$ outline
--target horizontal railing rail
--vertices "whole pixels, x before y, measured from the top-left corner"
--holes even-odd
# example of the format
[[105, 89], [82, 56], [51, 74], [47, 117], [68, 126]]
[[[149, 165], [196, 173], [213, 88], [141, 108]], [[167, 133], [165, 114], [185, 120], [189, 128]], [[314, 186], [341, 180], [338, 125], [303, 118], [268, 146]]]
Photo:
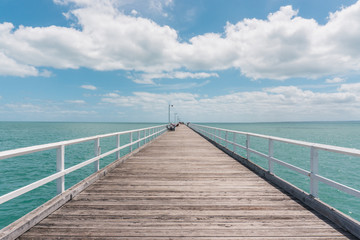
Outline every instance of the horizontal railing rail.
[[[133, 150], [133, 145], [136, 144], [139, 149], [141, 141], [142, 142], [146, 143], [159, 136], [167, 130], [165, 124], [151, 127], [120, 132], [118, 132], [71, 140], [28, 147], [4, 151], [0, 152], [0, 160], [26, 155], [32, 153], [44, 151], [52, 149], [56, 149], [57, 153], [56, 162], [57, 169], [56, 173], [41, 179], [37, 181], [1, 196], [0, 197], [0, 204], [4, 203], [37, 188], [55, 180], [56, 180], [57, 190], [57, 194], [60, 194], [65, 191], [65, 175], [66, 175], [92, 163], [94, 164], [94, 172], [99, 172], [99, 167], [100, 159], [112, 154], [116, 153], [116, 159], [120, 159], [120, 150], [129, 147], [131, 153]], [[86, 142], [94, 140], [94, 147], [95, 157], [91, 158], [71, 167], [65, 169], [65, 146]], [[116, 148], [101, 154], [100, 139], [111, 137], [116, 136]], [[129, 143], [121, 146], [120, 136], [128, 133], [130, 137]], [[137, 140], [133, 141], [133, 135], [137, 133]]]
[[[246, 132], [225, 129], [219, 128], [196, 124], [189, 124], [190, 127], [197, 132], [205, 136], [229, 150], [235, 153], [235, 148], [238, 147], [246, 151], [246, 157], [242, 156], [246, 159], [250, 161], [250, 154], [253, 153], [268, 160], [268, 172], [274, 175], [273, 166], [274, 163], [281, 165], [291, 170], [310, 178], [310, 193], [313, 197], [318, 198], [318, 189], [319, 181], [339, 190], [354, 196], [360, 199], [360, 191], [320, 175], [318, 171], [319, 167], [318, 158], [318, 154], [319, 150], [338, 153], [358, 157], [360, 157], [360, 150], [358, 149], [347, 148], [329, 145], [314, 143], [264, 135]], [[298, 167], [278, 159], [274, 157], [274, 143], [275, 141], [310, 148], [310, 171]], [[266, 154], [250, 148], [251, 137], [255, 137], [269, 140], [268, 141], [268, 153]], [[246, 145], [244, 146], [236, 142], [236, 135], [242, 135], [246, 137]], [[229, 133], [233, 134], [233, 138], [232, 141], [228, 138]], [[228, 148], [229, 143], [234, 148], [232, 149]], [[225, 138], [221, 137], [221, 133], [224, 133]], [[222, 140], [225, 144], [221, 144]]]

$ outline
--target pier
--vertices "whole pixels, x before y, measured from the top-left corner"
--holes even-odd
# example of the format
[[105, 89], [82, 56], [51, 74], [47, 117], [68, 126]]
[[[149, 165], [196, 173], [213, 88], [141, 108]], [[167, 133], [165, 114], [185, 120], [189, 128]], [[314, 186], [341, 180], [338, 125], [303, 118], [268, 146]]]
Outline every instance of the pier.
[[279, 188], [266, 181], [212, 144], [191, 129], [182, 125], [174, 131], [168, 132], [149, 144], [85, 189], [71, 200], [19, 237], [19, 239], [357, 239], [354, 236], [343, 230], [319, 214], [305, 206]]

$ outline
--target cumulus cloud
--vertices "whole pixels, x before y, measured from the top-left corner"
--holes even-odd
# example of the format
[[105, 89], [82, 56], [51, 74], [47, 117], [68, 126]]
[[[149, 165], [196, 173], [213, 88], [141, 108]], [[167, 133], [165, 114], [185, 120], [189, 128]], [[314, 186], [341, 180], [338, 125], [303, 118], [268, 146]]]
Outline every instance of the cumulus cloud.
[[69, 103], [78, 104], [83, 104], [87, 103], [83, 100], [68, 100], [65, 102]]
[[[322, 25], [312, 19], [308, 19], [298, 16], [298, 11], [289, 6], [282, 7], [277, 11], [269, 14], [267, 19], [244, 19], [236, 23], [227, 23], [223, 33], [208, 33], [196, 36], [186, 41], [181, 41], [176, 30], [168, 26], [161, 26], [148, 18], [125, 14], [122, 8], [128, 2], [117, 0], [54, 0], [58, 4], [66, 4], [72, 6], [71, 10], [65, 14], [75, 22], [76, 27], [61, 27], [57, 26], [41, 27], [31, 27], [21, 26], [16, 28], [10, 23], [0, 23], [0, 60], [4, 63], [0, 69], [1, 75], [34, 76], [39, 74], [38, 67], [65, 69], [76, 69], [82, 67], [103, 71], [112, 70], [133, 70], [146, 73], [176, 72], [180, 69], [195, 71], [208, 71], [235, 68], [248, 77], [253, 79], [266, 78], [282, 80], [295, 77], [312, 78], [337, 75], [360, 70], [360, 1], [330, 14], [328, 22]], [[153, 8], [160, 11], [172, 5], [172, 1], [166, 0], [149, 1]], [[136, 82], [151, 83], [151, 79], [139, 80]]]
[[40, 113], [44, 112], [44, 110], [41, 106], [32, 104], [30, 103], [27, 103], [23, 104], [5, 104], [5, 107], [9, 109], [14, 112], [25, 113]]
[[238, 92], [230, 94], [212, 97], [204, 96], [188, 93], [175, 93], [157, 94], [145, 92], [135, 92], [129, 96], [114, 94], [108, 95], [100, 100], [104, 103], [113, 104], [119, 107], [139, 108], [148, 113], [156, 111], [164, 111], [164, 106], [171, 102], [175, 107], [180, 116], [195, 121], [235, 121], [239, 122], [268, 121], [290, 121], [313, 120], [337, 120], [360, 119], [360, 84], [343, 84], [337, 91], [330, 93], [321, 93], [303, 89], [293, 86], [284, 86], [272, 88], [267, 88], [260, 91], [256, 91]]
[[82, 85], [81, 88], [89, 90], [97, 90], [97, 87], [92, 85]]
[[175, 71], [177, 72], [161, 73], [153, 73], [143, 74], [142, 77], [146, 79], [159, 79], [163, 78], [176, 79], [182, 79], [189, 78], [198, 79], [214, 77], [218, 77], [220, 76], [216, 73], [211, 73], [201, 72], [197, 73], [185, 72], [181, 72]]
[[151, 85], [155, 85], [155, 83], [152, 79], [146, 78], [137, 79], [139, 78], [135, 79], [133, 79], [133, 83], [134, 82], [138, 84], [144, 84]]
[[133, 80], [135, 83], [144, 84], [150, 84], [155, 85], [154, 79], [184, 79], [188, 78], [193, 79], [200, 79], [214, 77], [218, 77], [220, 76], [216, 73], [212, 73], [200, 72], [196, 73], [186, 72], [174, 71], [176, 72], [156, 73], [150, 73], [142, 74], [140, 78], [137, 78]]
[[331, 79], [326, 79], [325, 82], [328, 83], [340, 83], [345, 82], [345, 79], [343, 78], [337, 77], [335, 77]]
[[150, 0], [149, 2], [150, 8], [162, 15], [162, 16], [167, 17], [168, 17], [168, 14], [164, 11], [164, 7], [168, 7], [172, 5], [173, 4], [173, 0], [165, 0], [161, 1], [157, 0]]
[[[190, 40], [191, 44], [187, 46], [188, 50], [183, 52], [188, 57], [187, 68], [226, 69], [232, 67], [240, 69], [243, 74], [253, 79], [266, 78], [283, 80], [293, 77], [316, 78], [322, 76], [356, 70], [360, 70], [359, 59], [360, 46], [355, 44], [360, 39], [360, 23], [359, 19], [360, 13], [360, 1], [355, 4], [332, 14], [328, 23], [320, 26], [314, 19], [307, 19], [297, 16], [298, 12], [290, 6], [281, 7], [279, 11], [270, 14], [266, 20], [252, 19], [245, 19], [235, 24], [227, 23], [224, 37], [220, 34], [207, 34], [195, 37]], [[347, 47], [346, 41], [352, 48]]]
[[156, 89], [161, 90], [168, 90], [166, 91], [173, 90], [179, 90], [188, 89], [192, 89], [204, 86], [210, 83], [210, 80], [205, 80], [207, 81], [199, 82], [188, 82], [184, 83], [168, 84], [158, 84], [156, 87]]
[[15, 60], [8, 57], [3, 53], [0, 50], [0, 74], [3, 75], [24, 77], [27, 76], [35, 76], [39, 75], [39, 71], [34, 67], [16, 62]]
[[343, 84], [337, 89], [341, 92], [347, 92], [356, 93], [360, 95], [360, 83], [356, 83], [352, 84]]
[[159, 94], [144, 92], [134, 92], [132, 96], [124, 96], [117, 94], [112, 93], [101, 99], [102, 102], [116, 104], [114, 105], [129, 107], [141, 107], [145, 111], [162, 110], [168, 103], [185, 104], [187, 105], [193, 103], [197, 102], [196, 98], [199, 95], [188, 93], [177, 93], [163, 94]]
[[[76, 109], [79, 105], [83, 108], [81, 100], [68, 100], [70, 101], [60, 102], [44, 101], [38, 102], [18, 103], [4, 104], [0, 106], [0, 111], [5, 119], [13, 120], [14, 117], [21, 119], [40, 121], [49, 120], [53, 121], [77, 119], [87, 120], [91, 117], [96, 117], [98, 113], [91, 109]], [[72, 103], [73, 109], [69, 109], [69, 105], [65, 103]]]
[[132, 11], [131, 9], [131, 14], [134, 16], [138, 15], [138, 13], [134, 8]]

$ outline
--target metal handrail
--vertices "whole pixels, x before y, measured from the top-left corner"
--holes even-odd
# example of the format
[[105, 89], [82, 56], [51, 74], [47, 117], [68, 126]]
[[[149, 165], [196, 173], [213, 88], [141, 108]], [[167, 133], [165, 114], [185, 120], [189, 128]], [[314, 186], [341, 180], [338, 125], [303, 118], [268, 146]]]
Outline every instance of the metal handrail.
[[[4, 151], [0, 152], [0, 160], [11, 158], [13, 157], [26, 155], [31, 153], [45, 151], [51, 149], [57, 149], [57, 171], [56, 173], [41, 179], [28, 185], [8, 193], [0, 196], [0, 204], [1, 204], [15, 198], [52, 181], [57, 180], [57, 194], [60, 194], [65, 191], [65, 175], [66, 175], [92, 163], [94, 163], [94, 172], [99, 171], [99, 160], [115, 152], [118, 160], [120, 157], [120, 150], [130, 146], [130, 152], [133, 152], [132, 146], [136, 143], [138, 149], [140, 146], [140, 142], [145, 141], [145, 144], [149, 139], [151, 140], [159, 136], [167, 130], [165, 124], [151, 127], [120, 132], [118, 132], [71, 140], [39, 145], [28, 147]], [[65, 162], [65, 146], [76, 144], [94, 140], [95, 142], [94, 147], [95, 153], [95, 157], [92, 158], [66, 169], [64, 168]], [[110, 137], [117, 136], [116, 140], [117, 146], [116, 148], [101, 154], [100, 139]], [[130, 134], [130, 143], [121, 146], [120, 142], [120, 136], [124, 134]], [[137, 133], [138, 140], [134, 141], [132, 137], [133, 133]], [[143, 132], [144, 137], [140, 138], [140, 133]]]
[[[190, 127], [197, 132], [221, 144], [219, 141], [226, 142], [222, 146], [235, 153], [235, 147], [239, 147], [246, 150], [247, 154], [244, 158], [250, 161], [250, 153], [256, 154], [268, 160], [268, 169], [269, 173], [274, 174], [273, 169], [273, 163], [276, 163], [296, 172], [309, 177], [310, 179], [310, 193], [313, 197], [318, 198], [318, 183], [321, 182], [339, 190], [354, 196], [360, 199], [360, 191], [322, 176], [318, 174], [318, 151], [321, 150], [343, 154], [358, 157], [360, 157], [360, 150], [358, 149], [341, 147], [295, 140], [271, 136], [252, 133], [232, 130], [219, 128], [196, 124], [189, 124]], [[273, 157], [274, 149], [274, 142], [276, 141], [301, 146], [310, 148], [310, 171], [301, 168], [285, 162]], [[250, 137], [255, 137], [267, 139], [269, 144], [269, 149], [268, 154], [265, 154], [250, 148]], [[246, 146], [244, 146], [235, 142], [236, 134], [246, 136]], [[228, 139], [228, 133], [234, 134], [234, 138], [232, 141]], [[225, 132], [225, 138], [220, 137], [220, 132]], [[228, 143], [233, 146], [232, 150], [228, 147]]]

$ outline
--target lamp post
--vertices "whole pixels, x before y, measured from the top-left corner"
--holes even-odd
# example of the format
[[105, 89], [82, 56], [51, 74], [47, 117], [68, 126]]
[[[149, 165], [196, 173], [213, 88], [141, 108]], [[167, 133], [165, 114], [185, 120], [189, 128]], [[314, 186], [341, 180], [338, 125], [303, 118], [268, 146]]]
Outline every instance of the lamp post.
[[176, 117], [177, 113], [174, 113], [174, 122], [175, 126], [177, 122], [176, 120]]
[[174, 106], [169, 104], [168, 107], [168, 122], [170, 126], [170, 107], [172, 107]]

